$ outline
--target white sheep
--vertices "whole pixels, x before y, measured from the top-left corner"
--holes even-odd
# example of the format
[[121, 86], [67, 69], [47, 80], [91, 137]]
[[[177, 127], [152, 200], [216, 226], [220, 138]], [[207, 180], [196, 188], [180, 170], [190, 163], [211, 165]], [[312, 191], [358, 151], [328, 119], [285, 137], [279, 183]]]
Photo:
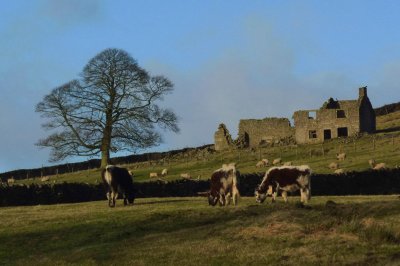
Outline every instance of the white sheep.
[[7, 184], [9, 185], [14, 184], [15, 180], [13, 177], [7, 179]]
[[265, 163], [262, 161], [258, 161], [256, 165], [257, 168], [260, 168], [265, 166]]
[[375, 168], [374, 167], [376, 163], [377, 162], [373, 159], [369, 159], [371, 160], [368, 160], [368, 164], [369, 164], [371, 168]]
[[373, 168], [373, 170], [381, 170], [386, 169], [386, 163], [377, 163], [379, 164], [375, 164]]
[[181, 173], [180, 176], [181, 178], [186, 179], [192, 179], [191, 175], [188, 173]]
[[286, 162], [282, 165], [285, 166], [292, 166], [292, 162], [290, 161]]
[[269, 164], [269, 160], [264, 158], [265, 159], [263, 159], [260, 161], [264, 162], [265, 166], [268, 166]]
[[281, 158], [277, 158], [273, 160], [273, 165], [280, 165], [282, 161]]
[[162, 170], [161, 175], [163, 177], [165, 177], [168, 173], [168, 168], [167, 170], [166, 168]]
[[331, 163], [330, 163], [328, 167], [333, 170], [339, 169], [339, 164], [337, 162], [333, 162]]
[[43, 176], [41, 179], [42, 182], [46, 182], [50, 180], [50, 177], [48, 176]]
[[334, 172], [334, 174], [344, 174], [344, 170], [342, 169], [336, 169]]
[[158, 173], [154, 172], [151, 172], [149, 175], [150, 178], [157, 178], [158, 177]]
[[337, 160], [342, 161], [344, 161], [346, 157], [346, 153], [337, 153], [336, 156]]

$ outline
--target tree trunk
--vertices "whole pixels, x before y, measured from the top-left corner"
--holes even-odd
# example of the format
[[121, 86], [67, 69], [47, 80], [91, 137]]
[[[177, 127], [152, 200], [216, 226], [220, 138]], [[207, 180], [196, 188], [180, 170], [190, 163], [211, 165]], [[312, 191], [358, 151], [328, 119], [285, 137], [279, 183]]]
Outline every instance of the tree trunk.
[[101, 168], [105, 168], [109, 163], [110, 159], [110, 153], [111, 139], [111, 135], [112, 127], [110, 126], [106, 126], [103, 137], [101, 149]]
[[101, 166], [99, 167], [104, 168], [109, 164], [110, 155], [109, 154], [109, 149], [108, 149], [104, 147], [102, 147], [101, 156]]

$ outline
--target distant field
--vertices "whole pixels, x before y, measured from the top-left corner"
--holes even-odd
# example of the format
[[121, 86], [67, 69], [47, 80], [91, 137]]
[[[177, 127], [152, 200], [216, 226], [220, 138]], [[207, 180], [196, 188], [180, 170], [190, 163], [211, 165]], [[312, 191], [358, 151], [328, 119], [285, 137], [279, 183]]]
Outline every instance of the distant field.
[[[298, 197], [289, 198], [289, 204], [284, 204], [280, 199], [276, 204], [266, 203], [259, 205], [255, 204], [254, 198], [242, 198], [238, 207], [209, 207], [204, 198], [138, 199], [135, 206], [123, 207], [120, 200], [114, 209], [106, 207], [106, 201], [84, 203], [26, 207], [1, 208], [0, 247], [0, 265], [174, 265], [385, 265], [400, 265], [400, 200], [397, 195], [387, 196], [313, 197], [309, 205], [305, 207], [297, 204]], [[328, 200], [336, 202], [327, 205]]]

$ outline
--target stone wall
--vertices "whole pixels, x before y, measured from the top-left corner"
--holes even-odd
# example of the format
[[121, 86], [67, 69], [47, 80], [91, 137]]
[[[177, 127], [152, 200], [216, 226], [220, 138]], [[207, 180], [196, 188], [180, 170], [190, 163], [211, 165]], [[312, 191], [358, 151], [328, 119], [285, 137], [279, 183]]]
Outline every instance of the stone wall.
[[233, 144], [233, 141], [231, 136], [228, 130], [224, 124], [220, 124], [217, 131], [216, 131], [214, 135], [215, 145], [215, 150], [217, 151], [224, 150], [232, 148]]
[[290, 122], [287, 118], [266, 118], [264, 119], [246, 119], [240, 120], [239, 125], [239, 129], [238, 134], [240, 139], [245, 139], [248, 147], [256, 147], [261, 144], [265, 144], [272, 143], [291, 136], [294, 136], [294, 128], [291, 127]]

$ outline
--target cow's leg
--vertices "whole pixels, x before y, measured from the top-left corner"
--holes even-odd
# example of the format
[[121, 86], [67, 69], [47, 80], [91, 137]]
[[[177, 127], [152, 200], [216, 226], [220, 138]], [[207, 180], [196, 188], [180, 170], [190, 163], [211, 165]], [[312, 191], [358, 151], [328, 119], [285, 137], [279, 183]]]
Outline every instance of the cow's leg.
[[118, 197], [118, 192], [112, 191], [111, 194], [110, 207], [115, 207], [116, 201], [117, 195]]
[[309, 195], [309, 190], [306, 188], [302, 188], [301, 191], [301, 202], [306, 203], [308, 203]]
[[219, 205], [221, 206], [225, 206], [225, 195], [224, 194], [220, 194], [219, 197]]
[[225, 203], [226, 205], [230, 205], [231, 198], [231, 194], [229, 191], [225, 196]]
[[113, 207], [111, 206], [112, 204], [111, 205], [112, 198], [111, 197], [111, 193], [109, 190], [106, 194], [108, 201], [108, 203], [109, 207]]
[[123, 197], [124, 201], [122, 202], [124, 202], [124, 206], [128, 205], [128, 200], [126, 194], [127, 193], [123, 193]]
[[273, 204], [276, 200], [277, 195], [277, 191], [274, 191], [272, 195], [272, 202]]
[[287, 191], [282, 191], [282, 196], [284, 200], [285, 203], [289, 202], [288, 201], [287, 195]]
[[236, 186], [233, 187], [232, 197], [234, 206], [236, 206], [238, 202], [239, 192]]

